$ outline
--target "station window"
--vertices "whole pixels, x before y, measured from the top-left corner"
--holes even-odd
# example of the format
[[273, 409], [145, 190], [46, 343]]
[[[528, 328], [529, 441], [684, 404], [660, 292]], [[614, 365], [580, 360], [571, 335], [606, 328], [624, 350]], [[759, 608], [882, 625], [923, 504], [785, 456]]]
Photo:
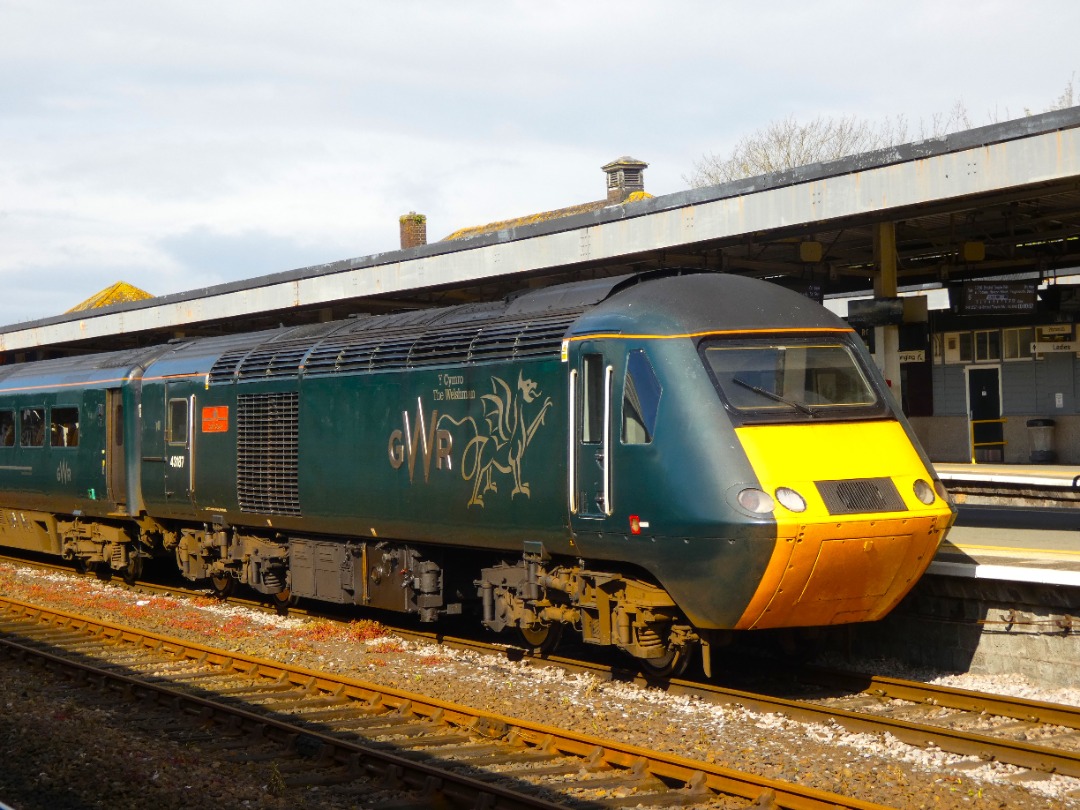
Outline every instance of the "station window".
[[51, 411], [50, 434], [50, 442], [53, 447], [77, 447], [79, 440], [79, 413], [78, 408], [58, 408], [54, 407]]
[[1001, 357], [1001, 333], [997, 330], [981, 330], [974, 333], [975, 362], [982, 362], [999, 361]]
[[623, 396], [622, 441], [627, 444], [646, 444], [651, 443], [656, 421], [658, 406], [662, 390], [648, 357], [643, 350], [634, 350], [628, 354]]
[[1003, 355], [1005, 360], [1032, 360], [1031, 344], [1035, 339], [1035, 332], [1033, 327], [1003, 329]]
[[13, 411], [10, 410], [0, 411], [0, 446], [7, 447], [14, 446], [16, 433], [15, 428], [15, 416]]
[[23, 408], [20, 413], [20, 446], [27, 447], [39, 447], [44, 446], [45, 432], [45, 415], [44, 408]]
[[974, 360], [973, 339], [972, 332], [952, 332], [944, 334], [944, 357], [945, 363], [970, 363]]
[[187, 443], [188, 419], [188, 401], [184, 399], [171, 399], [168, 403], [167, 436], [167, 441], [174, 444], [183, 444]]

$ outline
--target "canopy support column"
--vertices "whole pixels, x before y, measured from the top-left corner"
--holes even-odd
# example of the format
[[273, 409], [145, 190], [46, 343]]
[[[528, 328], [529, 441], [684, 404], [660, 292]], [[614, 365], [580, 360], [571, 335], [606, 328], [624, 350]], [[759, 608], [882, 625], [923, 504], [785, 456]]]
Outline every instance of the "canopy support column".
[[[878, 223], [874, 230], [874, 257], [878, 270], [875, 280], [875, 298], [892, 298], [898, 295], [897, 245], [895, 223], [890, 221]], [[876, 328], [875, 341], [875, 360], [890, 385], [890, 389], [899, 407], [902, 402], [901, 373], [899, 358], [899, 325], [887, 325]]]

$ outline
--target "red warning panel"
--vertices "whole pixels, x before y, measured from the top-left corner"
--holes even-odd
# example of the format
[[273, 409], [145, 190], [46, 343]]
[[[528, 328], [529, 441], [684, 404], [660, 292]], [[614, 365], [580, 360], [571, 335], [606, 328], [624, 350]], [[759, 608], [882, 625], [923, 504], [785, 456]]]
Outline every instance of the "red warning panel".
[[228, 431], [228, 420], [229, 410], [228, 406], [206, 406], [202, 408], [202, 433], [219, 433]]

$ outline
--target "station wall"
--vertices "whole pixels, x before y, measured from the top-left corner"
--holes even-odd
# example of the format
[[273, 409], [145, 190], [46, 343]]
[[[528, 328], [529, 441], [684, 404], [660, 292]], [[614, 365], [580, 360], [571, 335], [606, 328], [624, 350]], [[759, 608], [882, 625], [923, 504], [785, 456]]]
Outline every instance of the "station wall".
[[1039, 357], [984, 363], [946, 363], [935, 357], [932, 366], [932, 416], [913, 416], [909, 418], [932, 461], [964, 463], [972, 461], [971, 428], [968, 415], [971, 399], [977, 393], [971, 390], [971, 370], [996, 372], [999, 386], [1001, 429], [1001, 458], [985, 459], [1011, 464], [1032, 464], [1032, 452], [1038, 449], [1028, 422], [1032, 420], [1053, 420], [1052, 447], [1058, 464], [1080, 464], [1080, 360], [1075, 353], [1049, 353]]

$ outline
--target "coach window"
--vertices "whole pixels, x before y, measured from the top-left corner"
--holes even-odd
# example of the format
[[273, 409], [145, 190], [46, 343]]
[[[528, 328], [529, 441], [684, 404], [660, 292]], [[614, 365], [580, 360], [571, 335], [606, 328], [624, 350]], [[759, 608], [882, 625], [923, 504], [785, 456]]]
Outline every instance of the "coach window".
[[50, 444], [55, 447], [78, 447], [79, 435], [79, 412], [77, 408], [53, 408], [51, 412], [50, 433]]
[[168, 405], [167, 441], [174, 444], [186, 444], [187, 440], [188, 418], [188, 401], [184, 399], [170, 399]]
[[7, 447], [15, 446], [15, 416], [13, 411], [7, 410], [5, 411], [0, 411], [0, 446]]
[[20, 446], [27, 447], [40, 447], [44, 445], [45, 429], [45, 421], [44, 408], [26, 408], [21, 410], [20, 417]]
[[628, 354], [626, 374], [624, 381], [622, 440], [625, 444], [646, 444], [651, 443], [655, 428], [658, 405], [662, 391], [661, 387], [646, 353], [642, 350], [634, 350]]

